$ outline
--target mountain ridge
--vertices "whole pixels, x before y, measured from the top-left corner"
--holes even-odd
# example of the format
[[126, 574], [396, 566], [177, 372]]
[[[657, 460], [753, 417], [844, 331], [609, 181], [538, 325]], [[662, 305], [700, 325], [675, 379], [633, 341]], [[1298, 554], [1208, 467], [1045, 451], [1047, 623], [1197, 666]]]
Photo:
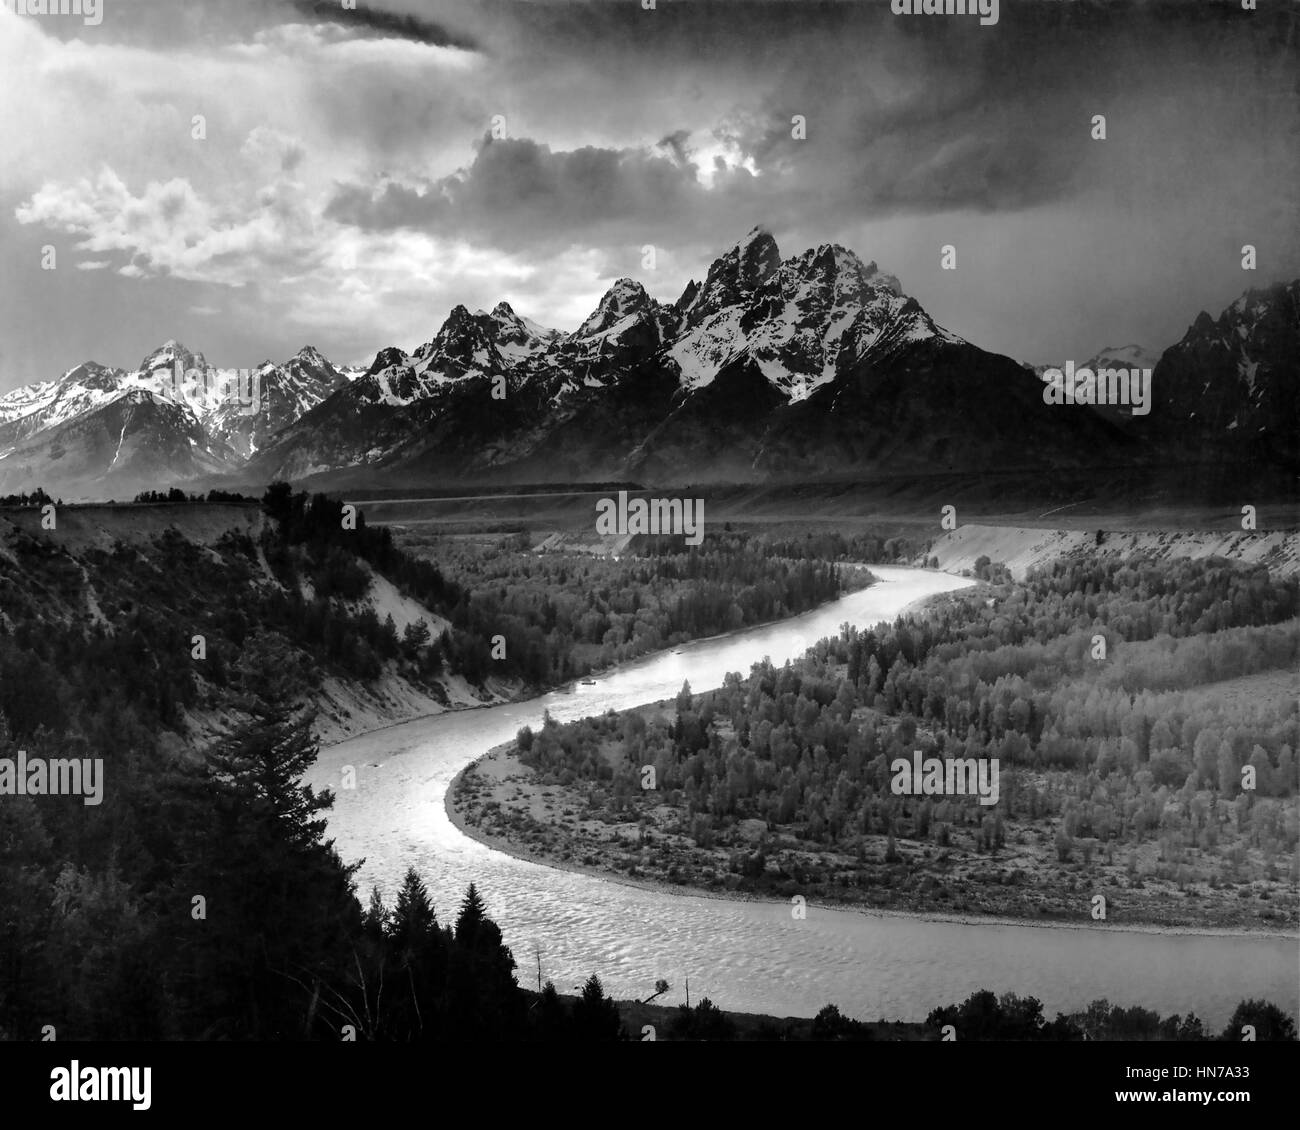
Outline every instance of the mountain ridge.
[[[1218, 454], [1286, 467], [1295, 463], [1295, 444], [1283, 425], [1295, 406], [1296, 346], [1300, 338], [1300, 281], [1246, 291], [1216, 318], [1200, 311], [1180, 341], [1156, 357], [1140, 345], [1106, 346], [1085, 364], [1155, 369], [1155, 399], [1165, 417], [1150, 426], [1113, 410], [1043, 405], [1041, 370], [981, 349], [938, 324], [893, 276], [839, 244], [824, 243], [784, 259], [771, 233], [759, 226], [714, 259], [702, 281], [691, 280], [671, 305], [655, 298], [635, 278], [615, 278], [584, 321], [567, 333], [523, 318], [504, 300], [488, 311], [455, 305], [434, 335], [411, 352], [387, 345], [364, 370], [338, 368], [310, 345], [285, 362], [258, 366], [262, 403], [256, 413], [232, 398], [196, 405], [161, 381], [174, 366], [205, 368], [206, 360], [170, 338], [130, 372], [86, 361], [58, 378], [0, 396], [0, 487], [50, 484], [122, 491], [136, 478], [149, 488], [164, 481], [300, 479], [342, 473], [487, 483], [624, 477], [679, 478], [684, 468], [703, 480], [836, 476], [883, 469], [974, 473], [1008, 467], [1081, 468], [1099, 459], [1138, 466], [1172, 456]], [[92, 438], [95, 455], [68, 461], [68, 441]], [[114, 425], [122, 428], [111, 456], [105, 437]], [[112, 406], [132, 393], [133, 414]], [[1240, 441], [1246, 435], [1264, 439], [1255, 451]], [[146, 412], [139, 396], [154, 397], [156, 411]]]

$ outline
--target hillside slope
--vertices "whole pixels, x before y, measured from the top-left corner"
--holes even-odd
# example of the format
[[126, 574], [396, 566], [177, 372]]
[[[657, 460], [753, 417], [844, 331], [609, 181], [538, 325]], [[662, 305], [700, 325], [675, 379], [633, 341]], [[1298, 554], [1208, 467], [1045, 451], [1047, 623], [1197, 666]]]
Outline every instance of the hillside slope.
[[174, 749], [198, 748], [246, 719], [252, 700], [283, 696], [297, 709], [316, 710], [315, 734], [328, 742], [386, 724], [461, 706], [504, 700], [515, 688], [493, 680], [492, 689], [471, 686], [445, 665], [439, 650], [401, 644], [407, 626], [423, 619], [435, 641], [448, 623], [361, 558], [278, 546], [274, 525], [256, 504], [213, 503], [58, 507], [53, 530], [43, 529], [40, 509], [0, 509], [0, 702], [17, 736], [58, 719], [89, 734], [103, 721], [103, 704], [86, 688], [103, 683], [102, 670], [111, 669], [127, 710]]
[[1300, 574], [1300, 532], [1292, 530], [1225, 533], [1216, 531], [1105, 531], [1099, 545], [1095, 532], [1074, 530], [967, 524], [938, 538], [925, 555], [938, 560], [938, 568], [951, 572], [973, 571], [980, 556], [1006, 565], [1015, 579], [1022, 580], [1029, 569], [1058, 560], [1089, 556], [1126, 558], [1140, 552], [1159, 559], [1221, 557], [1238, 562], [1267, 565], [1272, 576], [1280, 577]]

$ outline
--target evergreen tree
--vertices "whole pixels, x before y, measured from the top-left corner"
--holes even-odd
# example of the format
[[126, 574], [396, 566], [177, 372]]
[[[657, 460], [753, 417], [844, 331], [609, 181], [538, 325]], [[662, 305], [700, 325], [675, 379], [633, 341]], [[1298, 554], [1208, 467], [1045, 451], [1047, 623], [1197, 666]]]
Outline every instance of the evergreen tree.
[[471, 883], [462, 903], [453, 935], [454, 941], [448, 964], [448, 1000], [450, 1032], [460, 1039], [515, 1039], [522, 1034], [524, 1022], [523, 997], [514, 978], [516, 963], [510, 950], [504, 943], [499, 927], [489, 918], [475, 885]]
[[541, 1041], [556, 1042], [572, 1039], [570, 1016], [553, 983], [548, 980], [532, 1010], [532, 1027], [534, 1038]]
[[425, 884], [413, 866], [407, 872], [399, 892], [387, 935], [396, 973], [400, 980], [385, 1027], [393, 1037], [402, 1040], [435, 1040], [445, 1035], [446, 991], [448, 938], [438, 924]]
[[462, 903], [455, 926], [455, 935], [457, 943], [472, 946], [486, 918], [486, 911], [482, 900], [477, 891], [475, 884], [471, 882]]
[[363, 929], [368, 937], [377, 941], [381, 940], [387, 935], [391, 918], [391, 913], [384, 903], [377, 885], [372, 887], [370, 899], [363, 921]]
[[330, 979], [350, 956], [350, 941], [361, 933], [361, 911], [351, 878], [358, 865], [344, 866], [331, 842], [323, 839], [325, 820], [319, 814], [333, 804], [332, 792], [317, 793], [300, 781], [317, 756], [318, 744], [310, 733], [310, 721], [273, 707], [262, 707], [246, 727], [220, 744], [209, 756], [195, 783], [192, 811], [187, 816], [186, 860], [167, 899], [180, 969], [175, 986], [185, 1024], [197, 1024], [199, 1037], [252, 1038], [297, 1038], [309, 1034], [315, 1019], [313, 1005], [324, 979]]
[[684, 1004], [680, 1006], [670, 1029], [673, 1038], [684, 1040], [708, 1040], [723, 1041], [736, 1039], [736, 1027], [733, 1021], [715, 1005], [706, 996], [693, 1008]]
[[572, 1015], [574, 1039], [585, 1042], [603, 1042], [624, 1038], [617, 1006], [614, 1001], [605, 996], [602, 984], [596, 975], [592, 974], [584, 984], [580, 998], [575, 1002]]
[[436, 926], [435, 914], [425, 885], [414, 867], [409, 867], [398, 895], [389, 930], [390, 936], [399, 949], [420, 950], [428, 943], [429, 938]]

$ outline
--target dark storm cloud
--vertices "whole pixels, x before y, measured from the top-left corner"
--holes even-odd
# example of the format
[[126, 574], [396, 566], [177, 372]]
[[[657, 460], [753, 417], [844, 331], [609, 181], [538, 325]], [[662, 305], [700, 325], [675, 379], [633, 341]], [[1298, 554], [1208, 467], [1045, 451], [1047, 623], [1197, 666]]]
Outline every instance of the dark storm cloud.
[[480, 46], [477, 40], [442, 23], [431, 20], [414, 13], [389, 10], [361, 3], [356, 8], [344, 8], [338, 0], [290, 0], [290, 7], [301, 15], [311, 17], [318, 21], [338, 24], [347, 28], [380, 33], [388, 37], [401, 38], [430, 45], [475, 50]]
[[[398, 38], [427, 45], [478, 50], [481, 38], [470, 29], [480, 0], [391, 0], [380, 6], [359, 0], [355, 8], [346, 8], [340, 0], [174, 0], [100, 0], [107, 17], [92, 29], [95, 42], [124, 42], [140, 45], [167, 45], [243, 43], [258, 32], [288, 24], [332, 24], [353, 34]], [[46, 22], [48, 33], [60, 38], [74, 37], [84, 31], [80, 19]]]
[[[1119, 13], [1089, 4], [1005, 5], [997, 29], [943, 20], [880, 17], [880, 6], [821, 5], [785, 44], [754, 104], [721, 126], [763, 174], [785, 174], [791, 188], [839, 214], [848, 205], [862, 217], [963, 208], [1004, 212], [1068, 199], [1110, 181], [1145, 175], [1142, 167], [1191, 154], [1231, 175], [1240, 148], [1272, 160], [1274, 180], [1287, 156], [1268, 142], [1277, 122], [1259, 113], [1258, 96], [1295, 108], [1294, 94], [1287, 95], [1296, 53], [1282, 49], [1276, 18], [1243, 22], [1230, 4], [1189, 17], [1188, 5], [1150, 4]], [[1096, 143], [1089, 133], [1093, 114], [1107, 115], [1109, 141]], [[758, 5], [747, 12], [757, 28], [779, 5]], [[791, 117], [806, 117], [806, 140], [792, 137]], [[1222, 92], [1245, 87], [1252, 96], [1225, 99]]]
[[[1208, 181], [1231, 180], [1244, 169], [1275, 182], [1294, 160], [1267, 139], [1277, 122], [1261, 117], [1252, 98], [1222, 98], [1246, 76], [1259, 93], [1284, 97], [1287, 81], [1269, 20], [1234, 22], [1222, 13], [1188, 22], [1186, 6], [1147, 5], [1121, 18], [1086, 4], [1017, 5], [1004, 1], [1000, 25], [892, 16], [887, 3], [679, 2], [648, 13], [632, 0], [582, 3], [486, 4], [478, 12], [489, 53], [510, 77], [511, 92], [527, 118], [526, 140], [482, 150], [457, 177], [430, 182], [426, 191], [358, 181], [342, 187], [328, 214], [369, 229], [406, 226], [443, 234], [469, 230], [503, 247], [529, 246], [582, 235], [591, 221], [631, 220], [628, 239], [654, 238], [668, 210], [679, 209], [680, 237], [709, 229], [717, 219], [754, 205], [777, 221], [817, 214], [826, 229], [892, 216], [954, 211], [1007, 212], [1068, 202], [1090, 191], [1147, 182], [1155, 165], [1180, 166], [1196, 151]], [[731, 166], [706, 188], [693, 178], [697, 161], [711, 174], [720, 158], [697, 154], [711, 137], [733, 148]], [[583, 133], [610, 138], [599, 150], [564, 147], [556, 137]], [[1109, 116], [1110, 140], [1093, 142], [1089, 126], [1095, 112]], [[806, 137], [795, 137], [794, 116], [806, 121]]]
[[[374, 191], [356, 184], [342, 187], [326, 209], [326, 217], [370, 231], [413, 229], [477, 239], [505, 247], [569, 242], [574, 231], [591, 231], [592, 225], [623, 221], [637, 225], [641, 239], [666, 226], [692, 226], [714, 196], [696, 180], [696, 168], [679, 144], [672, 158], [636, 149], [617, 150], [589, 146], [559, 153], [531, 139], [493, 139], [486, 135], [478, 144], [474, 161], [460, 173], [417, 187], [389, 183]], [[753, 178], [743, 171], [730, 177], [723, 192], [740, 192], [739, 184]]]
[[[1002, 0], [996, 27], [957, 17], [894, 17], [886, 0], [661, 0], [652, 13], [633, 0], [390, 0], [351, 12], [338, 0], [110, 0], [104, 26], [82, 33], [78, 21], [30, 21], [0, 42], [0, 68], [34, 96], [0, 123], [0, 191], [0, 242], [76, 232], [146, 263], [172, 263], [204, 291], [178, 308], [224, 310], [205, 333], [257, 333], [261, 356], [279, 349], [285, 324], [348, 329], [347, 342], [428, 340], [428, 309], [511, 296], [531, 318], [576, 326], [613, 275], [629, 274], [668, 299], [754, 223], [766, 222], [787, 254], [833, 240], [879, 261], [942, 323], [985, 346], [1039, 362], [1092, 354], [1104, 341], [1135, 340], [1157, 349], [1176, 339], [1199, 308], [1216, 311], [1242, 291], [1241, 244], [1259, 246], [1261, 282], [1300, 274], [1293, 185], [1300, 180], [1300, 122], [1294, 6], [1216, 2]], [[156, 328], [138, 289], [159, 282], [98, 269], [74, 272], [97, 296], [82, 302], [85, 349], [128, 333], [130, 356]], [[31, 380], [74, 362], [53, 306], [18, 285], [0, 293], [0, 338], [33, 340]], [[267, 276], [267, 264], [304, 282], [235, 311], [222, 296], [241, 280]], [[195, 198], [182, 223], [168, 218], [157, 180], [184, 182]], [[123, 182], [120, 198], [78, 186], [102, 164]], [[204, 146], [188, 143], [193, 113], [207, 112], [214, 127]], [[962, 270], [942, 271], [938, 247], [960, 246]], [[14, 209], [40, 199], [42, 223], [18, 223]], [[512, 140], [481, 140], [499, 114]], [[653, 276], [641, 266], [645, 243], [661, 250]], [[1091, 140], [1092, 115], [1107, 115], [1107, 140]], [[268, 183], [293, 210], [263, 206]], [[83, 39], [60, 51], [51, 32]], [[806, 120], [806, 139], [792, 137], [794, 115]]]

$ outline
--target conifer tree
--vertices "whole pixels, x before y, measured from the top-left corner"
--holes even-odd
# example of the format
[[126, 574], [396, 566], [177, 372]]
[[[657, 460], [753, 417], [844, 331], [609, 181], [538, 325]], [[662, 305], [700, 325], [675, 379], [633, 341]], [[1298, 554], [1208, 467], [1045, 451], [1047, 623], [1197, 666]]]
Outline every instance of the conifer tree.
[[[359, 864], [343, 865], [331, 841], [324, 840], [324, 811], [334, 803], [331, 791], [316, 792], [301, 781], [319, 751], [307, 717], [296, 717], [283, 707], [261, 706], [250, 723], [211, 751], [195, 785], [193, 811], [186, 813], [188, 838], [182, 866], [167, 900], [181, 968], [176, 987], [189, 1022], [203, 1024], [196, 1035], [209, 1038], [301, 1038], [323, 979], [333, 977], [349, 957], [352, 939], [361, 933], [361, 911], [351, 878]], [[202, 916], [196, 907], [195, 896], [201, 896]]]
[[605, 996], [603, 987], [597, 975], [592, 974], [585, 983], [580, 997], [573, 1007], [572, 1017], [574, 1038], [580, 1041], [592, 1042], [618, 1040], [623, 1034], [617, 1006], [613, 1000]]

